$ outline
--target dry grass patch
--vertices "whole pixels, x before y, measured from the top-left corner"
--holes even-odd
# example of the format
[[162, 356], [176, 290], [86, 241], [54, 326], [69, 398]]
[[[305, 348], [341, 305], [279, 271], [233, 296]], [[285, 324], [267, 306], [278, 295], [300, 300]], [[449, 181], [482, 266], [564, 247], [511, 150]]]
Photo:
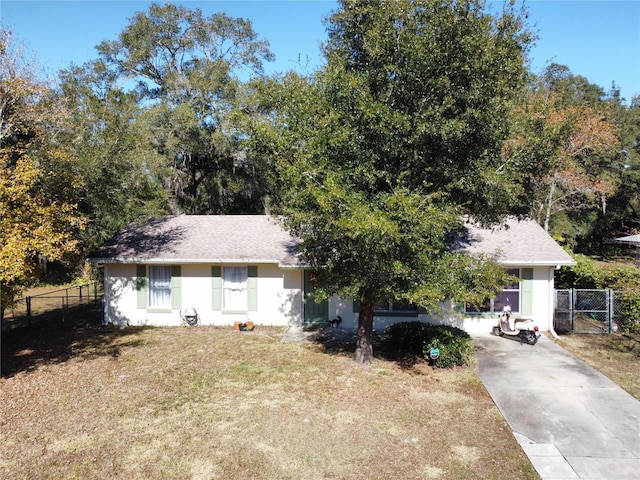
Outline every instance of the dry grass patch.
[[619, 385], [633, 396], [640, 400], [640, 358], [640, 335], [623, 333], [616, 333], [612, 334], [569, 334], [560, 336], [558, 343]]
[[436, 370], [419, 363], [409, 370], [390, 360], [378, 359], [367, 369], [353, 364], [350, 351], [328, 351], [320, 344], [281, 342], [282, 330], [259, 328], [253, 333], [202, 327], [190, 328], [104, 329], [88, 326], [62, 327], [56, 332], [34, 328], [3, 336], [3, 375], [0, 384], [0, 427], [4, 438], [0, 445], [0, 476], [4, 478], [79, 479], [128, 478], [254, 479], [485, 478], [489, 479], [538, 478], [473, 369]]

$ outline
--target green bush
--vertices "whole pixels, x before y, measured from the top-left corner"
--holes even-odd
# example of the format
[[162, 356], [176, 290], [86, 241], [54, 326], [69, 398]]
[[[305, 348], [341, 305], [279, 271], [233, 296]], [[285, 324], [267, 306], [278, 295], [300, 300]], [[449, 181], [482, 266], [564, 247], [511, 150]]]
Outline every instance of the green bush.
[[632, 266], [616, 266], [604, 270], [602, 277], [602, 282], [606, 287], [614, 290], [616, 297], [619, 301], [621, 322], [620, 326], [621, 330], [636, 333], [640, 333], [640, 271], [636, 268]]
[[576, 262], [576, 265], [563, 267], [555, 274], [555, 288], [561, 289], [580, 288], [590, 289], [601, 288], [602, 279], [601, 276], [602, 270], [594, 260], [587, 256], [582, 254], [571, 254]]
[[640, 291], [636, 290], [634, 291], [623, 291], [619, 296], [621, 304], [621, 312], [622, 320], [620, 324], [620, 330], [640, 334]]
[[431, 350], [435, 348], [439, 349], [439, 357], [435, 364], [443, 368], [451, 368], [455, 366], [470, 365], [473, 358], [473, 345], [470, 336], [464, 331], [456, 327], [438, 326], [433, 329], [433, 335], [431, 339], [423, 348], [423, 356], [428, 359]]
[[455, 366], [470, 365], [473, 358], [473, 346], [470, 336], [464, 331], [456, 327], [429, 324], [418, 322], [402, 322], [390, 326], [388, 330], [391, 344], [398, 352], [419, 355], [428, 360], [430, 352], [433, 348], [439, 349], [440, 355], [436, 363], [438, 367], [449, 368]]
[[388, 327], [389, 340], [392, 347], [398, 352], [418, 355], [422, 355], [423, 345], [431, 339], [431, 324], [414, 321], [412, 322], [402, 322], [393, 324]]

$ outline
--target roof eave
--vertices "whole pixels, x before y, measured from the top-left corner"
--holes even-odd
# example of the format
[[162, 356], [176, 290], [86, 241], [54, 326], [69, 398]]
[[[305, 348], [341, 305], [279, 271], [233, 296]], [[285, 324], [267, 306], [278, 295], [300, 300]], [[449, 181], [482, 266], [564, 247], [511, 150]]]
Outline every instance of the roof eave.
[[257, 264], [274, 264], [283, 265], [281, 260], [277, 259], [251, 258], [230, 258], [226, 259], [222, 258], [153, 258], [131, 257], [91, 257], [86, 259], [87, 263], [100, 264], [145, 264], [149, 265], [170, 264]]
[[559, 267], [564, 266], [572, 266], [577, 264], [577, 262], [573, 260], [569, 260], [547, 261], [549, 260], [541, 261], [517, 260], [499, 260], [497, 263], [504, 266], [521, 266], [525, 265], [538, 266]]

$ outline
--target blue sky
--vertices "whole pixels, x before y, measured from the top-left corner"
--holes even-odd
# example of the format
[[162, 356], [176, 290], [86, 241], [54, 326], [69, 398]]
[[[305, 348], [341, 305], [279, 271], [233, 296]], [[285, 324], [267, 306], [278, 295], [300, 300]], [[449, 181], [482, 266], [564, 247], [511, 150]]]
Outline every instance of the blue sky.
[[[526, 4], [529, 9], [529, 21], [540, 37], [530, 56], [532, 71], [538, 73], [551, 61], [569, 66], [573, 74], [579, 74], [608, 91], [613, 81], [621, 88], [622, 96], [629, 100], [635, 95], [640, 95], [640, 0], [529, 0]], [[0, 0], [0, 18], [3, 25], [12, 28], [18, 39], [35, 54], [38, 61], [50, 75], [72, 63], [80, 64], [96, 57], [95, 46], [102, 40], [115, 39], [128, 23], [128, 19], [138, 11], [145, 10], [151, 2], [131, 0], [39, 0]], [[326, 0], [287, 0], [181, 1], [173, 1], [191, 8], [200, 7], [206, 15], [222, 10], [230, 16], [250, 19], [256, 32], [263, 38], [269, 41], [277, 61], [266, 66], [267, 74], [294, 69], [301, 71], [317, 67], [322, 61], [319, 44], [327, 38], [321, 19], [337, 7], [337, 2]]]

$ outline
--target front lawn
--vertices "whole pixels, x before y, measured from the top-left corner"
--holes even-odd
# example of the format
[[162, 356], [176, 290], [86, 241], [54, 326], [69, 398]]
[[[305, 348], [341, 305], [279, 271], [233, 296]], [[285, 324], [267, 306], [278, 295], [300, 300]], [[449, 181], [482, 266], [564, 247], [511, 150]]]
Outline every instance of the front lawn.
[[434, 369], [420, 362], [408, 368], [400, 362], [378, 358], [369, 369], [356, 365], [348, 349], [326, 349], [321, 343], [281, 343], [282, 330], [259, 327], [253, 333], [217, 328], [132, 328], [121, 330], [90, 324], [40, 325], [2, 335], [2, 376], [0, 380], [0, 477], [7, 480], [28, 478], [51, 479], [369, 479], [373, 478], [434, 479], [525, 479], [538, 477], [472, 368]]

